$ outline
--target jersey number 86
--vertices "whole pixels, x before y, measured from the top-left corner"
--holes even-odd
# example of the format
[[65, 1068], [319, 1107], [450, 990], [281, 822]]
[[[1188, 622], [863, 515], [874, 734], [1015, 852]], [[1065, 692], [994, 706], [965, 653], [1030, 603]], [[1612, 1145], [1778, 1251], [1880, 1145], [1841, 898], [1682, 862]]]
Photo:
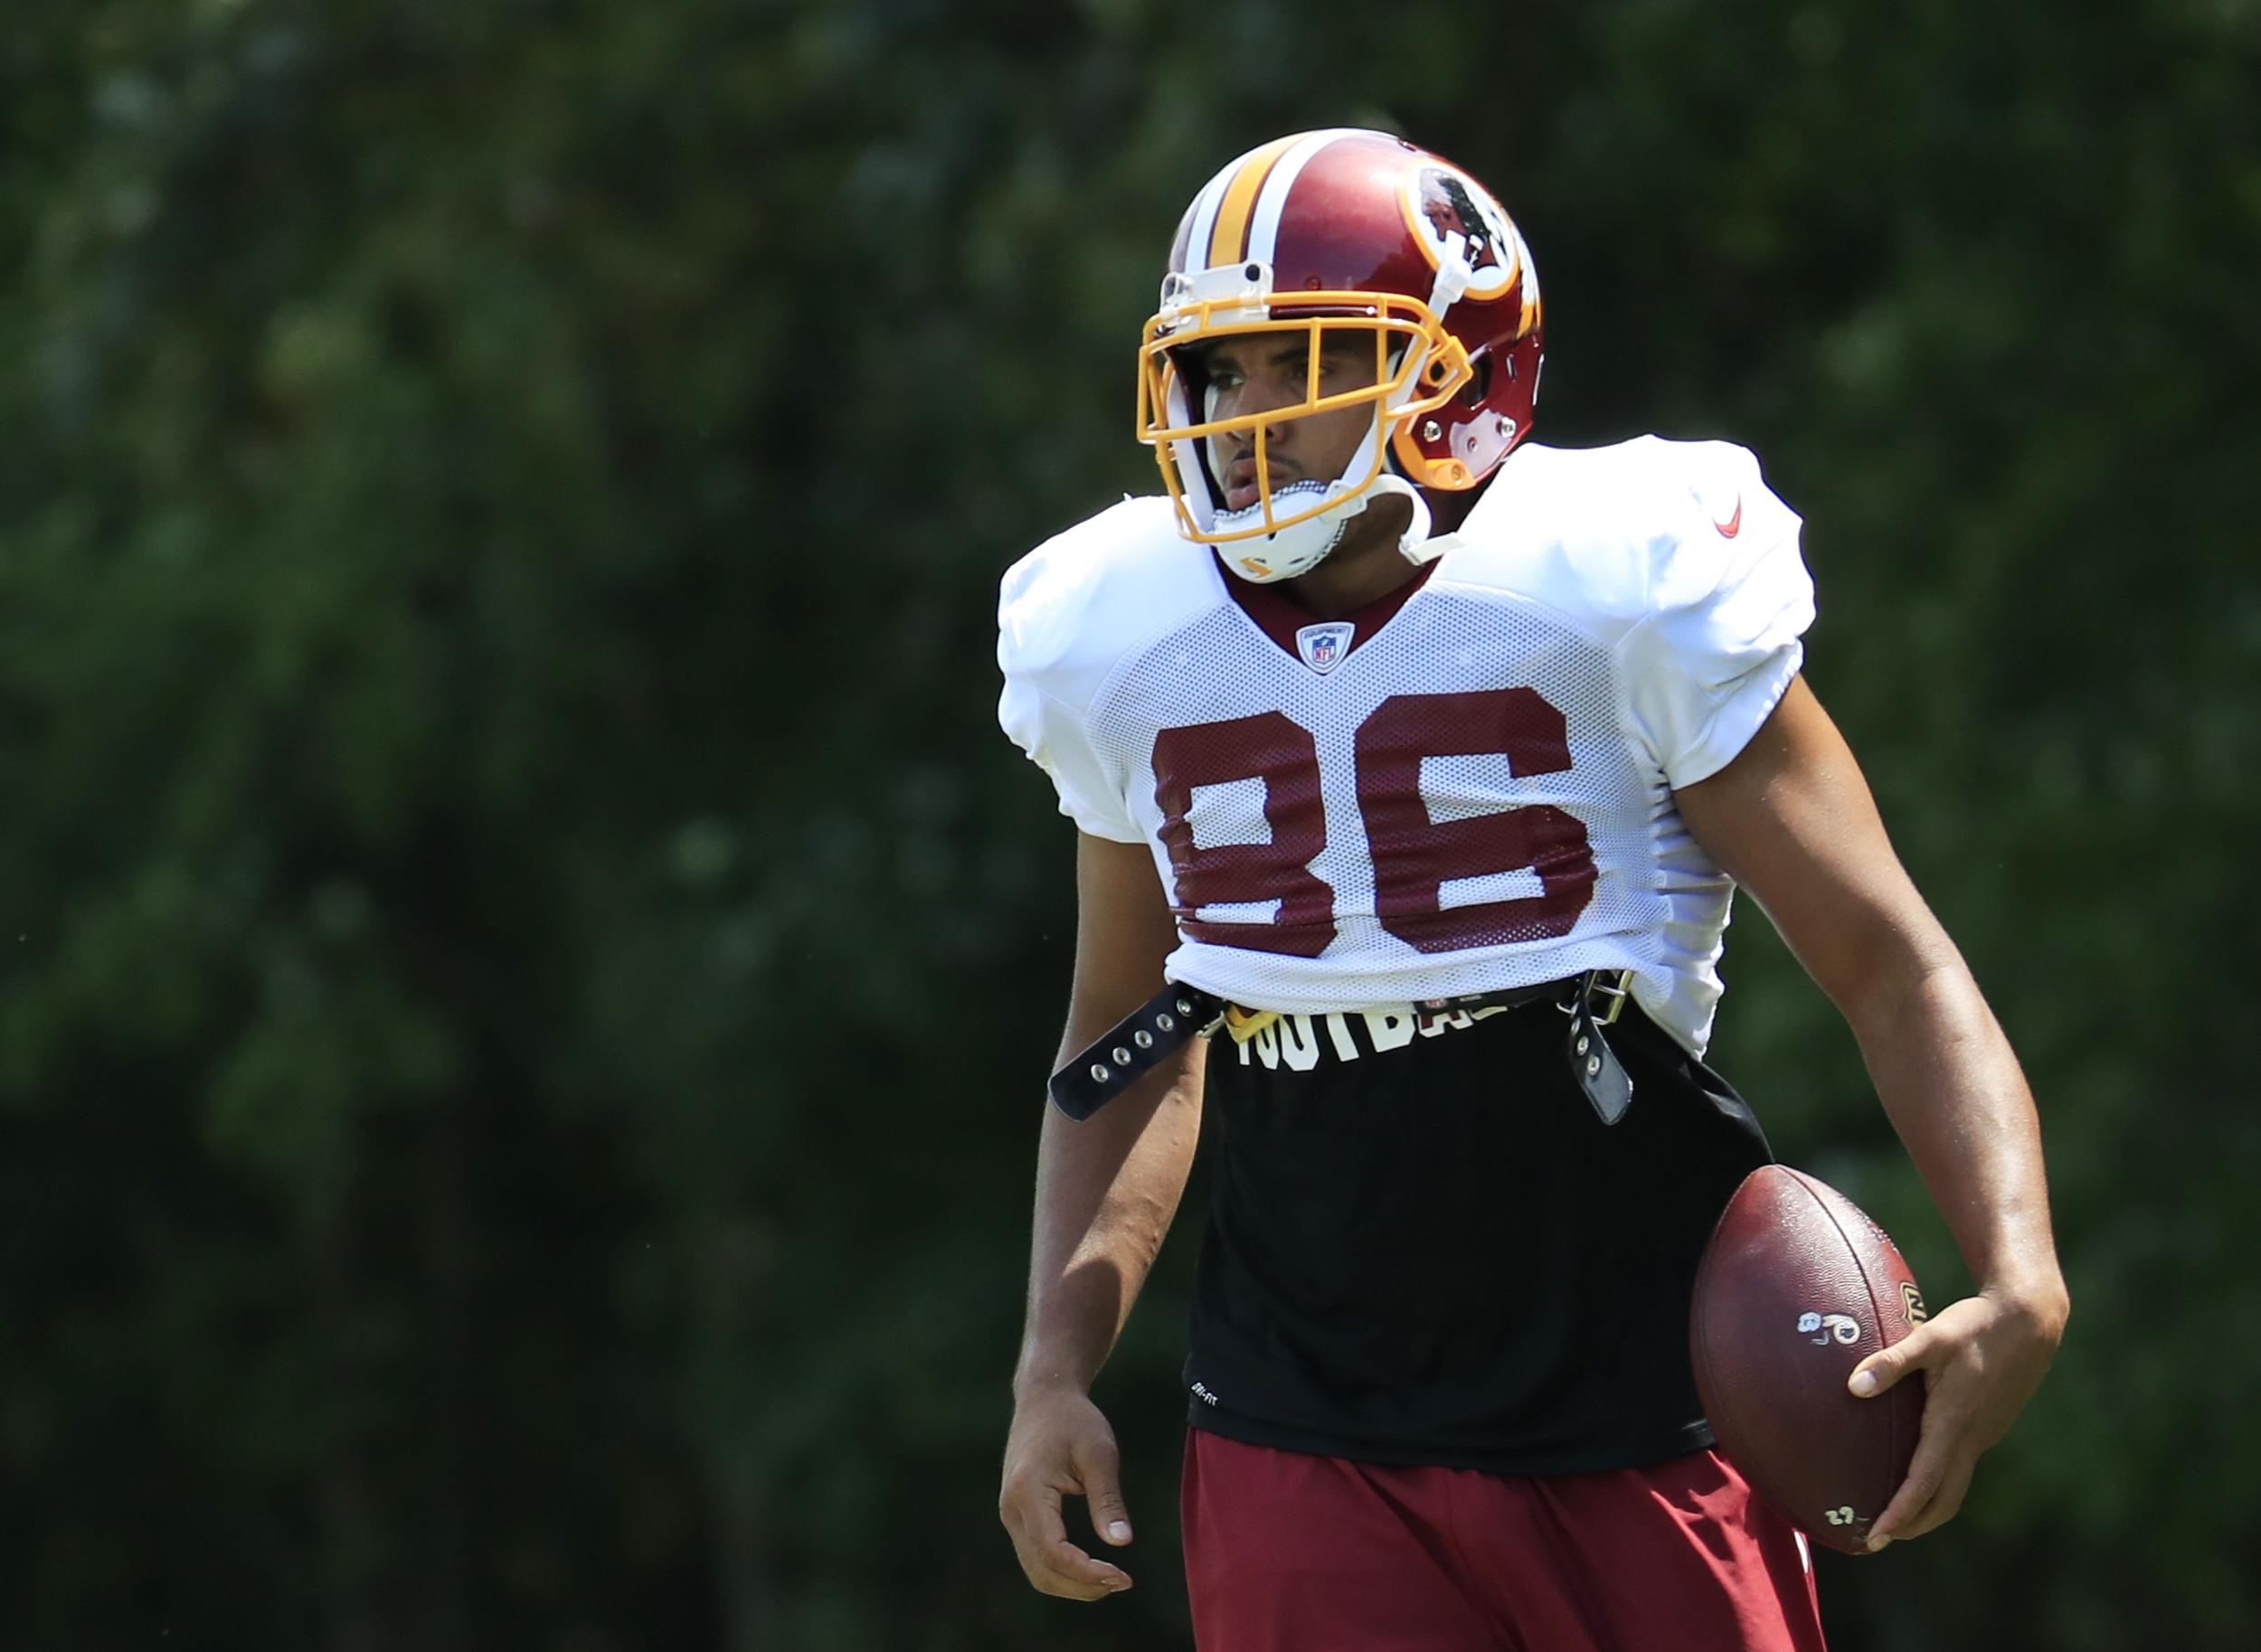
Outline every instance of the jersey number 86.
[[[1556, 938], [1569, 932], [1592, 898], [1597, 871], [1587, 831], [1576, 818], [1557, 807], [1536, 804], [1441, 822], [1433, 820], [1420, 787], [1424, 758], [1504, 753], [1518, 778], [1570, 769], [1565, 715], [1533, 689], [1520, 688], [1395, 695], [1382, 702], [1355, 732], [1356, 793], [1374, 867], [1376, 918], [1386, 931], [1427, 954]], [[1327, 847], [1320, 758], [1314, 735], [1280, 711], [1161, 731], [1152, 749], [1160, 835], [1176, 876], [1175, 912], [1187, 939], [1295, 957], [1316, 958], [1336, 937], [1336, 892], [1311, 869]], [[1197, 845], [1189, 817], [1195, 788], [1252, 779], [1262, 781], [1270, 842]], [[1446, 907], [1443, 893], [1448, 882], [1519, 871], [1537, 874], [1539, 894]], [[1206, 907], [1276, 902], [1270, 923], [1216, 921], [1197, 916]]]

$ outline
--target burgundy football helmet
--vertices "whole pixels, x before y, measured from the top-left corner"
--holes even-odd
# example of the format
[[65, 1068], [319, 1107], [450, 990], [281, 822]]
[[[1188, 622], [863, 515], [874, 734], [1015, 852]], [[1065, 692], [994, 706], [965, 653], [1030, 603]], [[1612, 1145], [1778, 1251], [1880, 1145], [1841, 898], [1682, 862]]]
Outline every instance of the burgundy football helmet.
[[[1315, 566], [1339, 542], [1344, 526], [1378, 496], [1409, 498], [1414, 518], [1400, 544], [1416, 561], [1429, 528], [1420, 489], [1467, 490], [1488, 477], [1530, 428], [1543, 354], [1537, 276], [1521, 235], [1485, 186], [1447, 161], [1386, 133], [1333, 128], [1283, 137], [1249, 152], [1216, 174], [1193, 201], [1177, 231], [1157, 313], [1145, 324], [1140, 352], [1138, 439], [1152, 446], [1184, 534], [1218, 549], [1233, 571], [1259, 583], [1294, 577]], [[1310, 340], [1309, 392], [1301, 404], [1214, 420], [1199, 363], [1204, 346], [1227, 335], [1302, 332]], [[1294, 480], [1275, 493], [1265, 458], [1266, 428], [1282, 420], [1363, 402], [1374, 405], [1374, 428], [1339, 478]], [[1376, 362], [1373, 384], [1322, 397], [1319, 366], [1322, 341], [1349, 335], [1371, 338]], [[1231, 511], [1209, 448], [1212, 439], [1253, 431], [1257, 479], [1255, 502]]]

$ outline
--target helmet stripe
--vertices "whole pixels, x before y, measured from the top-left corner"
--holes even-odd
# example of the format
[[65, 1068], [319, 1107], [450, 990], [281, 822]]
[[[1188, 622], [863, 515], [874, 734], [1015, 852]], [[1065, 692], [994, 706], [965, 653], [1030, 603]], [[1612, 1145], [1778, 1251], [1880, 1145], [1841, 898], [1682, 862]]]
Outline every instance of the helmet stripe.
[[1218, 208], [1207, 250], [1206, 264], [1210, 267], [1239, 262], [1248, 256], [1247, 240], [1252, 212], [1259, 192], [1280, 157], [1298, 141], [1292, 135], [1265, 145], [1249, 153], [1240, 163]]
[[1380, 137], [1395, 143], [1386, 135], [1356, 128], [1329, 128], [1296, 136], [1289, 150], [1272, 166], [1258, 195], [1244, 253], [1246, 260], [1270, 265], [1275, 260], [1277, 232], [1282, 215], [1297, 177], [1307, 164], [1335, 140], [1351, 137]]
[[1216, 214], [1223, 195], [1240, 164], [1235, 162], [1215, 175], [1197, 197], [1191, 212], [1184, 254], [1184, 273], [1192, 274], [1206, 268], [1206, 255]]

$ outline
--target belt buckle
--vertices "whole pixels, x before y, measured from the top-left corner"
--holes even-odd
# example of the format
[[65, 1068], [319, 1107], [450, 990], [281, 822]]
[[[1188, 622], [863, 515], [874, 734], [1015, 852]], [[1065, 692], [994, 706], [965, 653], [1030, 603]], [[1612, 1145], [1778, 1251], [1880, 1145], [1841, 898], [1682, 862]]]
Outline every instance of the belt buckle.
[[[1582, 993], [1582, 1001], [1587, 1007], [1595, 1025], [1601, 1027], [1612, 1026], [1617, 1021], [1630, 995], [1629, 985], [1632, 972], [1628, 968], [1613, 971], [1595, 971], [1589, 976]], [[1596, 998], [1606, 1000], [1606, 1007], [1596, 1012], [1592, 1006]]]
[[[1222, 1024], [1235, 1044], [1244, 1044], [1281, 1018], [1278, 1012], [1251, 1010], [1238, 1005], [1227, 1003], [1221, 1012]], [[1208, 1030], [1214, 1030], [1216, 1023], [1213, 1022]]]

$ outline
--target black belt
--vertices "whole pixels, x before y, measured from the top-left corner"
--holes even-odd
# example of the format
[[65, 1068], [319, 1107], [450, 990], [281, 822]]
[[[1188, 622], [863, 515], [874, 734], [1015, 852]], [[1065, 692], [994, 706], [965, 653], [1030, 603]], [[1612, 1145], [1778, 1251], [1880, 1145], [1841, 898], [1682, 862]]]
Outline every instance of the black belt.
[[[1083, 1121], [1150, 1071], [1167, 1055], [1196, 1038], [1208, 1036], [1223, 1025], [1241, 1043], [1278, 1018], [1274, 1013], [1250, 1011], [1197, 988], [1170, 984], [1053, 1075], [1048, 1085], [1052, 1104], [1069, 1119]], [[1536, 985], [1418, 1002], [1416, 1008], [1433, 1012], [1466, 1012], [1551, 1002], [1570, 1018], [1565, 1050], [1573, 1079], [1605, 1124], [1615, 1124], [1632, 1101], [1632, 1081], [1608, 1045], [1602, 1030], [1615, 1022], [1628, 996], [1628, 970], [1596, 971]]]

